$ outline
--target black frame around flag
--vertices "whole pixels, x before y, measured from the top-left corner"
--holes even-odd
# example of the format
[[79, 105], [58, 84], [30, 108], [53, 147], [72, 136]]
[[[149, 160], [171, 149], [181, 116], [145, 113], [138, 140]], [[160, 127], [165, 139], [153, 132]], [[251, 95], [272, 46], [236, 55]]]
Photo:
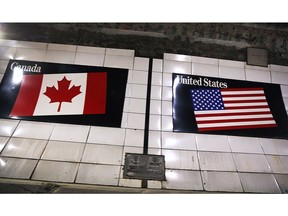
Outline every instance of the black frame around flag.
[[106, 106], [106, 110], [105, 114], [74, 115], [60, 115], [38, 116], [28, 116], [18, 117], [15, 119], [46, 122], [50, 122], [72, 124], [113, 127], [121, 127], [126, 88], [128, 75], [128, 69], [124, 69], [103, 67], [89, 66], [69, 64], [63, 64], [29, 61], [15, 60], [10, 60], [0, 86], [0, 118], [10, 118], [10, 113], [16, 100], [21, 85], [13, 83], [13, 71], [15, 66], [24, 68], [23, 74], [37, 75], [42, 74], [89, 73], [100, 73], [107, 72]]
[[[229, 135], [253, 137], [288, 139], [288, 119], [281, 91], [280, 85], [267, 83], [246, 81], [209, 77], [172, 73], [173, 95], [172, 99], [173, 109], [173, 132], [184, 132], [193, 133], [210, 134]], [[277, 124], [278, 127], [264, 128], [237, 129], [233, 130], [199, 131], [195, 117], [192, 99], [191, 91], [199, 88], [214, 88], [218, 89], [225, 88], [263, 88], [265, 93], [266, 99], [273, 116]], [[185, 82], [180, 82], [179, 80], [184, 78]]]

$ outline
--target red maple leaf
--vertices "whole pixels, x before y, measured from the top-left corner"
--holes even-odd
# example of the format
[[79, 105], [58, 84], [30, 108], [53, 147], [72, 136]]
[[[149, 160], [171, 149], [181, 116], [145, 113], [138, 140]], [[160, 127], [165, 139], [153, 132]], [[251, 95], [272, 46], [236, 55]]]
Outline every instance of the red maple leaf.
[[46, 90], [43, 94], [50, 98], [51, 99], [50, 103], [60, 102], [58, 107], [57, 112], [59, 112], [61, 108], [62, 102], [67, 102], [72, 103], [72, 99], [76, 96], [83, 92], [80, 91], [80, 89], [81, 85], [77, 86], [73, 85], [69, 90], [69, 88], [71, 81], [66, 79], [66, 77], [65, 75], [61, 81], [57, 81], [58, 83], [58, 89], [55, 88], [55, 86], [49, 87], [47, 85]]

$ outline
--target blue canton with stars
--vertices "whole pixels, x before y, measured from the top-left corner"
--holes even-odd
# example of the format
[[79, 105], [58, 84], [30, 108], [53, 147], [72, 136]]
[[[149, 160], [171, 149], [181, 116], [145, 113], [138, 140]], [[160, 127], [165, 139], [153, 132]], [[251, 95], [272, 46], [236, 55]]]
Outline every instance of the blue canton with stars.
[[198, 111], [217, 110], [224, 110], [224, 105], [221, 94], [220, 89], [214, 88], [205, 89], [197, 89], [191, 90], [192, 96], [192, 102], [194, 110], [194, 111]]

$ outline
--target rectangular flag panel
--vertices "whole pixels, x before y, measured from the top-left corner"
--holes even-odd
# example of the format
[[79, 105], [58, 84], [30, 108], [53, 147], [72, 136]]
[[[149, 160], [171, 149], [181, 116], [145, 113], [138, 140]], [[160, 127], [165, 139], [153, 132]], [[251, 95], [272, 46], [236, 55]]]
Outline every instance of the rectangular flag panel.
[[253, 82], [207, 77], [178, 74], [173, 74], [173, 130], [176, 132], [190, 132], [203, 133], [220, 134], [244, 136], [279, 138], [288, 138], [288, 120], [281, 92], [280, 86], [275, 84]]
[[7, 118], [33, 120], [90, 125], [121, 127], [121, 122], [127, 81], [128, 71], [124, 69], [108, 68], [64, 64], [44, 63], [26, 61], [10, 60], [0, 87], [0, 117]]

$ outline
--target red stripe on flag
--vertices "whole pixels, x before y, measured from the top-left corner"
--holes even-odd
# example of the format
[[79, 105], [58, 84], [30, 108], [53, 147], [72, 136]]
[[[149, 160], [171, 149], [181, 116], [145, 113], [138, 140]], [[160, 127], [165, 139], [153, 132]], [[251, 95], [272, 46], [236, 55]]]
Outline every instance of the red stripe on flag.
[[275, 124], [267, 124], [265, 125], [254, 125], [244, 126], [246, 125], [242, 126], [232, 126], [222, 127], [218, 127], [202, 128], [198, 128], [200, 132], [208, 131], [225, 130], [230, 130], [241, 129], [245, 129], [262, 128], [266, 128], [277, 127], [277, 125]]
[[32, 116], [34, 112], [35, 107], [37, 103], [39, 95], [41, 88], [43, 77], [43, 75], [23, 75], [22, 80], [22, 81], [19, 92], [17, 96], [16, 102], [15, 102], [12, 110], [10, 114], [10, 116]]
[[259, 90], [263, 90], [263, 88], [229, 88], [225, 89], [221, 89], [221, 92], [230, 91], [252, 91]]
[[231, 101], [233, 100], [229, 101], [224, 101], [225, 104], [229, 104], [233, 103], [237, 104], [238, 103], [251, 103], [264, 102], [268, 102], [264, 99], [259, 99], [257, 100], [235, 100]]
[[219, 123], [234, 122], [245, 122], [258, 121], [273, 120], [275, 120], [271, 117], [267, 118], [256, 118], [240, 119], [232, 119], [216, 120], [209, 120], [197, 121], [197, 124], [206, 124]]
[[83, 114], [105, 114], [106, 112], [106, 102], [107, 82], [107, 73], [105, 72], [102, 72], [98, 73], [87, 73], [87, 81], [86, 92], [84, 109]]
[[210, 117], [225, 116], [231, 116], [246, 115], [251, 115], [266, 114], [271, 114], [271, 112], [269, 111], [265, 111], [263, 112], [253, 112], [237, 113], [221, 113], [205, 114], [197, 114], [194, 116], [201, 117]]

